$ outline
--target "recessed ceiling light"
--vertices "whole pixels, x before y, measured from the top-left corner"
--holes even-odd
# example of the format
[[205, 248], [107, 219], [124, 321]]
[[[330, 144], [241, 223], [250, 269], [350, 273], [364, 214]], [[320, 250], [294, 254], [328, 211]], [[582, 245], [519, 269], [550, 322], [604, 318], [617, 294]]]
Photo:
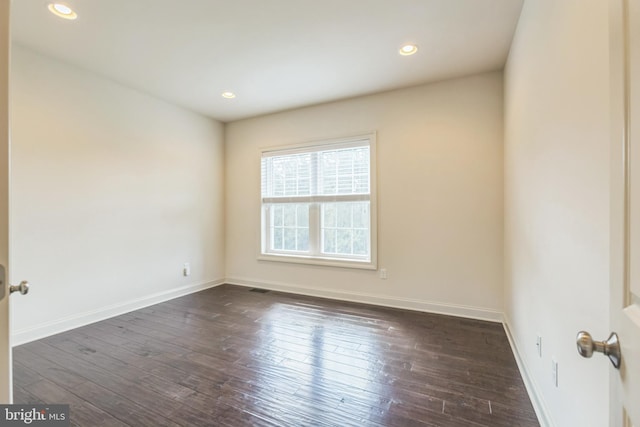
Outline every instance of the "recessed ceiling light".
[[232, 99], [236, 97], [236, 96], [233, 92], [227, 91], [222, 93], [221, 96], [228, 99]]
[[419, 48], [415, 45], [411, 44], [407, 44], [407, 45], [402, 46], [399, 51], [400, 55], [407, 56], [415, 54]]
[[76, 12], [72, 10], [69, 6], [61, 3], [50, 3], [48, 6], [49, 11], [59, 17], [70, 20], [76, 20], [77, 16]]

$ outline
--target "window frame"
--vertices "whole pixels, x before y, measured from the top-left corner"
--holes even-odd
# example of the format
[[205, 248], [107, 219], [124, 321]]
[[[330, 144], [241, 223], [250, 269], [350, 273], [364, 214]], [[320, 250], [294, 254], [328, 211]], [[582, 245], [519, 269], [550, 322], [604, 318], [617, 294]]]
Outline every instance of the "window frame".
[[[368, 141], [369, 151], [369, 195], [356, 195], [310, 196], [305, 203], [309, 203], [309, 244], [312, 255], [305, 252], [287, 251], [269, 251], [270, 231], [268, 209], [269, 203], [265, 203], [260, 190], [260, 239], [258, 247], [258, 260], [350, 268], [377, 270], [377, 167], [376, 132], [368, 133], [339, 138], [317, 140], [299, 144], [260, 148], [260, 168], [262, 172], [262, 159], [269, 156], [292, 154], [297, 152], [320, 151], [344, 148], [361, 145], [364, 141]], [[322, 228], [321, 207], [323, 203], [339, 202], [342, 201], [369, 201], [369, 224], [370, 258], [336, 254], [325, 255], [321, 253], [321, 238]], [[299, 200], [306, 197], [291, 197], [289, 203], [304, 203]], [[260, 176], [260, 189], [263, 184], [261, 171]], [[282, 203], [287, 203], [286, 198], [282, 197]]]

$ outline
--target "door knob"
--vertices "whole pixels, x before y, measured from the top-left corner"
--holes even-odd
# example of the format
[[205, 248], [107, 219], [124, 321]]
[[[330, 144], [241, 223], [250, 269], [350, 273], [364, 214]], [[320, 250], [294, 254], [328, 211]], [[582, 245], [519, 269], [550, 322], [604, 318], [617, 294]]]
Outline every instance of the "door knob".
[[27, 294], [29, 290], [29, 285], [28, 281], [23, 281], [18, 285], [11, 285], [9, 288], [10, 293], [19, 292], [23, 295]]
[[589, 333], [581, 330], [577, 335], [576, 341], [578, 352], [582, 357], [589, 358], [593, 355], [594, 352], [599, 352], [609, 357], [610, 360], [616, 369], [620, 369], [621, 359], [621, 351], [618, 337], [616, 333], [612, 332], [606, 341], [594, 341]]

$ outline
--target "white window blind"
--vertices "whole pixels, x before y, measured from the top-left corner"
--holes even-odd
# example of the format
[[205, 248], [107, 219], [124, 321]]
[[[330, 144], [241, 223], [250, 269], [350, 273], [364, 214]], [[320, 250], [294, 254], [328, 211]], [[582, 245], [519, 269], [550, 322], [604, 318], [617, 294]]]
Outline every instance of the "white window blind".
[[262, 255], [268, 255], [350, 261], [371, 264], [373, 258], [374, 238], [372, 225], [375, 221], [375, 210], [372, 206], [373, 170], [373, 136], [369, 136], [338, 142], [321, 143], [293, 148], [267, 150], [262, 153], [261, 171], [262, 197]]

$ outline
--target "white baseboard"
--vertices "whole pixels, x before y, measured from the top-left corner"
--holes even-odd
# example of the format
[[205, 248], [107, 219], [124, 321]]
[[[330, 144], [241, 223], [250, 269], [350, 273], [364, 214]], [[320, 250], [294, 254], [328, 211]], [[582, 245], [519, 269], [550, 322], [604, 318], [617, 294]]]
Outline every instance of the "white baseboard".
[[256, 281], [243, 278], [227, 278], [226, 283], [240, 286], [260, 288], [297, 294], [354, 302], [404, 309], [469, 318], [495, 322], [502, 322], [502, 312], [494, 310], [476, 307], [435, 302], [379, 295], [314, 288], [283, 283]]
[[143, 297], [133, 300], [108, 306], [102, 308], [81, 313], [13, 332], [11, 336], [11, 342], [12, 346], [16, 346], [93, 323], [169, 300], [175, 298], [221, 285], [226, 281], [222, 279], [212, 281], [184, 286]]
[[554, 423], [549, 415], [550, 413], [547, 408], [541, 393], [540, 393], [535, 381], [529, 373], [530, 372], [518, 348], [517, 341], [511, 331], [509, 318], [505, 314], [502, 321], [505, 332], [509, 342], [525, 386], [541, 427], [555, 427]]

